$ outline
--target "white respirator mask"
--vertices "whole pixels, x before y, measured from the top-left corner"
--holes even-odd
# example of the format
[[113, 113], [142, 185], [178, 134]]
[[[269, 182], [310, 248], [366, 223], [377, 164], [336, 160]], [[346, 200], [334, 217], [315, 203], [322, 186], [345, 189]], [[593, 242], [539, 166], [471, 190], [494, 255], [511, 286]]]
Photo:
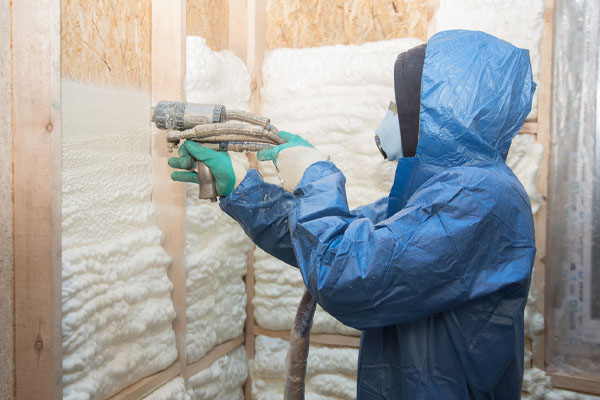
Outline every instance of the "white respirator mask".
[[390, 102], [389, 106], [384, 118], [375, 132], [375, 141], [378, 148], [384, 158], [390, 161], [395, 161], [403, 157], [402, 145], [400, 127], [397, 112], [396, 103]]

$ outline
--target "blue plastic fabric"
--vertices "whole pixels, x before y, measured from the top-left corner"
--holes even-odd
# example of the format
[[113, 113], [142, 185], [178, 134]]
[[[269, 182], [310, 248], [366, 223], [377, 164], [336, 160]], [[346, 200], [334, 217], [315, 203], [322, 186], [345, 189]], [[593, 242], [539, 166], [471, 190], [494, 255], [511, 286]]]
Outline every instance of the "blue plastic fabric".
[[305, 284], [322, 307], [345, 324], [362, 330], [358, 377], [358, 399], [519, 399], [522, 384], [524, 340], [523, 315], [535, 253], [533, 220], [527, 193], [504, 162], [511, 141], [529, 113], [534, 90], [528, 52], [481, 32], [449, 31], [436, 34], [428, 43], [423, 73], [418, 157], [400, 159], [390, 197], [352, 211], [347, 208], [344, 175], [330, 162], [320, 162], [309, 166], [293, 195], [263, 181], [257, 171], [250, 171], [238, 188], [220, 202], [222, 209], [238, 221], [250, 237], [265, 251], [301, 269]]

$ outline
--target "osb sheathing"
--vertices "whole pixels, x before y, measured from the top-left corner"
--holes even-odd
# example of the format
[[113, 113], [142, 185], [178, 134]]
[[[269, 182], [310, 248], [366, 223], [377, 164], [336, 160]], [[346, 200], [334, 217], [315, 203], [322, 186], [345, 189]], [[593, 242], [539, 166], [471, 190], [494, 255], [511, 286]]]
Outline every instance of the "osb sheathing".
[[151, 69], [150, 57], [151, 45], [151, 0], [61, 0], [61, 66], [62, 76], [82, 82], [89, 82], [95, 84], [149, 90]]
[[423, 40], [427, 39], [428, 22], [432, 16], [438, 1], [426, 0], [267, 0], [266, 26], [266, 42], [268, 48], [293, 47], [306, 47], [337, 44], [357, 44], [372, 41], [406, 37], [415, 37]]
[[229, 0], [187, 0], [186, 21], [186, 34], [192, 36], [200, 36], [206, 39], [207, 45], [214, 50], [222, 50], [228, 47], [228, 36], [229, 25], [228, 21], [229, 13]]

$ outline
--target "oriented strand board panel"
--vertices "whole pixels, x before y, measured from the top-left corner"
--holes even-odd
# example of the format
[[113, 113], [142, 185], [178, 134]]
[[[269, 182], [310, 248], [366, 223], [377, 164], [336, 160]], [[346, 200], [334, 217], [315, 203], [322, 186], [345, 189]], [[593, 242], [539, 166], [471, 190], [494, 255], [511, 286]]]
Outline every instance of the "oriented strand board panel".
[[0, 331], [0, 399], [12, 399], [14, 382], [13, 351], [14, 340], [13, 333], [14, 318], [13, 313], [13, 262], [12, 187], [12, 164], [11, 107], [11, 86], [10, 25], [10, 19], [9, 0], [1, 0], [0, 5], [0, 127], [0, 179], [0, 219], [0, 326], [4, 327]]
[[375, 0], [267, 0], [267, 13], [266, 42], [268, 48], [294, 47], [292, 48], [340, 44], [357, 44], [394, 38], [413, 37], [423, 40], [427, 39], [428, 20], [432, 14], [431, 9], [436, 3], [430, 0], [389, 0], [385, 1]]
[[186, 19], [186, 36], [200, 36], [206, 39], [206, 44], [214, 51], [227, 49], [228, 45], [229, 31], [229, 0], [187, 0]]
[[121, 87], [127, 87], [148, 90], [150, 81], [151, 0], [61, 0], [61, 41], [62, 45], [61, 64], [62, 76], [77, 81]]

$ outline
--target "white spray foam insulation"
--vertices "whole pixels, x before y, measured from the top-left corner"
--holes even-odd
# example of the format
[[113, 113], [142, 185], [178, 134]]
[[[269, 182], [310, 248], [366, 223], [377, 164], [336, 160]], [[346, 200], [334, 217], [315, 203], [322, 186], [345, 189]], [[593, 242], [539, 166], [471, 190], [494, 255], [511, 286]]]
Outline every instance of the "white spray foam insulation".
[[539, 210], [542, 198], [537, 188], [539, 167], [541, 163], [543, 155], [543, 146], [536, 142], [536, 137], [532, 134], [519, 134], [513, 139], [506, 161], [506, 163], [511, 169], [520, 181], [528, 194], [530, 199], [532, 210], [534, 214]]
[[[187, 362], [198, 360], [214, 346], [242, 334], [245, 322], [246, 293], [243, 278], [247, 270], [247, 257], [252, 244], [238, 224], [220, 210], [218, 203], [198, 199], [198, 184], [187, 184], [186, 246], [184, 256], [184, 266], [187, 276]], [[224, 104], [226, 108], [247, 110], [250, 97], [250, 77], [244, 63], [230, 51], [212, 52], [203, 38], [187, 36], [187, 58], [185, 88], [187, 102]], [[244, 154], [231, 153], [233, 159], [247, 166], [247, 160]]]
[[[539, 84], [540, 48], [543, 26], [544, 0], [532, 0], [528, 1], [518, 0], [439, 0], [439, 6], [432, 22], [434, 33], [446, 30], [457, 29], [480, 30], [505, 40], [520, 48], [529, 49], [534, 80]], [[535, 120], [537, 116], [537, 96], [539, 86], [533, 99], [532, 110], [527, 119]]]
[[[306, 376], [306, 400], [329, 400], [338, 399], [351, 400], [356, 398], [356, 375], [358, 359], [358, 349], [319, 347], [311, 344], [308, 360]], [[249, 362], [250, 371], [252, 378], [252, 394], [254, 400], [278, 400], [283, 398], [283, 393], [285, 374], [285, 357], [290, 343], [282, 339], [263, 336], [257, 336], [255, 343], [256, 357]]]
[[62, 80], [62, 261], [62, 291], [63, 393], [65, 399], [103, 399], [145, 376], [165, 368], [177, 358], [175, 338], [171, 323], [176, 316], [170, 297], [172, 285], [166, 276], [170, 258], [161, 246], [162, 234], [155, 224], [155, 211], [151, 201], [152, 179], [150, 148], [150, 98], [148, 94], [132, 90], [100, 88]]
[[[397, 54], [422, 43], [416, 39], [398, 39], [360, 45], [334, 46], [300, 49], [278, 49], [268, 52], [263, 63], [262, 114], [268, 117], [278, 129], [291, 132], [302, 136], [331, 158], [344, 173], [347, 179], [346, 189], [350, 208], [376, 201], [389, 193], [393, 181], [395, 164], [383, 160], [374, 142], [374, 133], [386, 112], [390, 101], [394, 101], [393, 78], [393, 67]], [[255, 264], [255, 317], [259, 325], [271, 329], [290, 329], [303, 289], [299, 271], [261, 252], [257, 252]], [[315, 316], [314, 332], [357, 334], [354, 330], [344, 326], [319, 309]], [[259, 167], [266, 180], [279, 184], [279, 179], [271, 162], [262, 162]]]
[[184, 379], [182, 377], [178, 377], [168, 382], [154, 391], [150, 394], [141, 400], [186, 400], [186, 391]]
[[241, 346], [212, 363], [208, 368], [203, 370], [189, 378], [187, 382], [187, 399], [192, 400], [244, 400], [243, 386], [248, 376], [246, 353], [244, 346]]
[[[255, 296], [253, 301], [256, 323], [263, 328], [278, 330], [285, 330], [291, 328], [300, 300], [305, 288], [300, 271], [278, 260], [257, 248], [254, 254]], [[339, 333], [349, 335], [360, 335], [359, 331], [344, 325], [318, 307], [313, 321], [312, 332], [317, 333]]]

